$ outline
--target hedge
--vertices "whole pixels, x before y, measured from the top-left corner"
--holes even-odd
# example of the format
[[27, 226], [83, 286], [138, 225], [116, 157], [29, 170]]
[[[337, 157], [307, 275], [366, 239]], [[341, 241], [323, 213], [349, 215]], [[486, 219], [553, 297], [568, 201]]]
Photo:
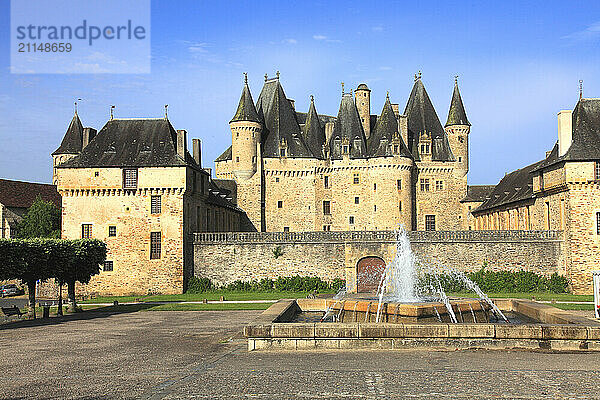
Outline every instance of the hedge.
[[275, 280], [267, 278], [259, 280], [245, 281], [237, 280], [229, 284], [219, 286], [214, 284], [209, 278], [197, 277], [193, 277], [189, 279], [186, 293], [200, 293], [213, 290], [220, 290], [246, 292], [283, 291], [306, 292], [338, 291], [345, 286], [345, 281], [338, 278], [330, 282], [325, 281], [318, 277], [299, 276], [298, 275], [290, 277], [279, 277]]

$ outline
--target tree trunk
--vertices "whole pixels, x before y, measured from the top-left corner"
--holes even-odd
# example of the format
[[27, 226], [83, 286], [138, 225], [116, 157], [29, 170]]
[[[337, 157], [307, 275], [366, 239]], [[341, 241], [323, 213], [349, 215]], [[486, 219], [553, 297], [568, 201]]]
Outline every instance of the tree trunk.
[[36, 289], [36, 280], [29, 280], [31, 281], [27, 281], [28, 290], [29, 310], [28, 314], [33, 317], [34, 320], [36, 317], [35, 311]]
[[57, 316], [63, 316], [63, 310], [62, 291], [63, 284], [61, 281], [59, 284], [59, 288], [58, 303]]
[[75, 295], [75, 281], [70, 281], [67, 283], [68, 289], [68, 294], [69, 300], [71, 304], [71, 312], [77, 312], [77, 307]]

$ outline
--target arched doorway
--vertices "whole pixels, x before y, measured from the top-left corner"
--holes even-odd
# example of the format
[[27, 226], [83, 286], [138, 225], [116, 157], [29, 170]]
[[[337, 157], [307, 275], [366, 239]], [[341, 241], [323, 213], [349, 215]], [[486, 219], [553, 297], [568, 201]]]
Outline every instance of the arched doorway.
[[357, 265], [357, 293], [373, 292], [377, 291], [385, 266], [384, 260], [379, 257], [374, 256], [371, 256], [360, 259]]

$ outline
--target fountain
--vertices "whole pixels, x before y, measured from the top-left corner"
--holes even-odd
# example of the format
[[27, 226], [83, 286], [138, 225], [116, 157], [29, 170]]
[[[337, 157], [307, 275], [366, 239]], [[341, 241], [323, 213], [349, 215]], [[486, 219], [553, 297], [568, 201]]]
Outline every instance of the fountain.
[[[332, 298], [281, 300], [273, 305], [244, 330], [249, 350], [310, 349], [389, 349], [423, 347], [430, 348], [506, 348], [546, 349], [575, 351], [600, 350], [600, 323], [547, 305], [520, 299], [497, 299], [493, 302], [481, 289], [462, 272], [440, 265], [434, 261], [417, 259], [412, 251], [407, 234], [402, 228], [397, 231], [396, 251], [392, 260], [383, 270], [377, 289], [373, 294], [351, 293], [344, 288]], [[474, 293], [474, 298], [459, 298], [448, 296], [444, 290], [443, 279], [455, 280]], [[372, 283], [373, 274], [371, 268], [365, 279]]]

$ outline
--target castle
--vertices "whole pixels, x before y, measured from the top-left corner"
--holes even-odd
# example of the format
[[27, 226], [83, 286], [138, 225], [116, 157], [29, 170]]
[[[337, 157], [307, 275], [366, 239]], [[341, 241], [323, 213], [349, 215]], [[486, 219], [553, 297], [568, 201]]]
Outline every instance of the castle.
[[[92, 128], [84, 128], [76, 111], [59, 148], [53, 153], [55, 185], [62, 198], [62, 237], [67, 238], [99, 238], [108, 244], [108, 258], [100, 273], [79, 291], [103, 294], [182, 293], [190, 276], [207, 277], [219, 283], [296, 274], [345, 279], [349, 291], [369, 291], [373, 287], [359, 284], [361, 273], [376, 278], [393, 257], [395, 245], [394, 229], [401, 225], [410, 230], [411, 242], [418, 255], [461, 270], [474, 270], [485, 264], [492, 269], [525, 269], [547, 275], [555, 272], [568, 277], [573, 293], [589, 293], [600, 246], [600, 100], [581, 97], [574, 109], [558, 112], [558, 141], [541, 161], [508, 174], [496, 185], [468, 185], [470, 128], [456, 79], [446, 122], [443, 127], [418, 73], [403, 114], [387, 95], [381, 113], [371, 116], [369, 87], [362, 83], [353, 91], [342, 93], [337, 117], [319, 114], [312, 96], [308, 113], [296, 112], [294, 101], [287, 97], [278, 76], [267, 78], [255, 103], [245, 78], [239, 104], [229, 124], [233, 144], [215, 160], [215, 178], [202, 166], [199, 140], [194, 139], [192, 155], [187, 149], [187, 131], [174, 129], [165, 113], [165, 118], [121, 119], [111, 118], [99, 132]], [[279, 246], [278, 257], [273, 257], [274, 248]]]
[[287, 98], [277, 72], [276, 78], [266, 79], [255, 106], [246, 78], [237, 110], [229, 124], [232, 134], [232, 144], [215, 162], [215, 174], [218, 179], [231, 180], [237, 194], [237, 205], [246, 212], [251, 223], [249, 230], [264, 231], [301, 231], [394, 230], [401, 224], [410, 230], [459, 230], [471, 228], [468, 207], [473, 208], [484, 199], [467, 197], [467, 175], [469, 168], [469, 140], [470, 128], [456, 80], [446, 123], [442, 126], [419, 74], [415, 76], [414, 85], [403, 113], [399, 113], [399, 105], [391, 102], [388, 94], [379, 116], [371, 114], [371, 90], [363, 82], [352, 92], [343, 92], [337, 117], [318, 114], [313, 96], [307, 113], [295, 111], [294, 101]]

